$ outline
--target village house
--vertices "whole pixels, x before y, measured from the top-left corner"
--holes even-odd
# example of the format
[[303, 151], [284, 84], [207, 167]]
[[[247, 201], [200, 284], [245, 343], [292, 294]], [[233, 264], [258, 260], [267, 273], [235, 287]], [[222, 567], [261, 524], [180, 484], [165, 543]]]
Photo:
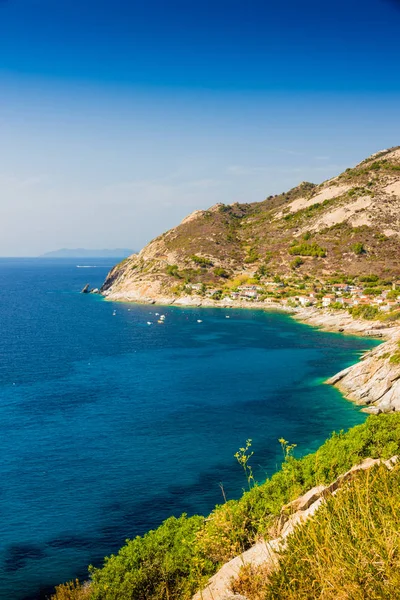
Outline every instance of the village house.
[[342, 306], [351, 307], [355, 304], [353, 304], [353, 299], [351, 298], [347, 298], [339, 297], [341, 298], [337, 298], [335, 301], [342, 305]]
[[308, 305], [310, 302], [310, 298], [307, 296], [297, 296], [299, 297], [295, 297], [295, 301], [299, 303], [303, 307]]
[[322, 299], [322, 306], [324, 307], [328, 307], [328, 306], [336, 301], [336, 298], [334, 294], [326, 294]]
[[332, 291], [340, 295], [343, 293], [347, 293], [350, 292], [350, 286], [346, 284], [334, 284], [332, 287]]
[[241, 291], [240, 296], [241, 297], [249, 298], [253, 299], [257, 299], [258, 298], [258, 294], [256, 290], [244, 290], [246, 291]]
[[398, 307], [398, 302], [396, 301], [389, 301], [385, 304], [381, 305], [380, 310], [386, 312], [388, 312]]
[[363, 292], [363, 288], [356, 286], [350, 285], [349, 287], [348, 285], [349, 291], [352, 295], [355, 295]]

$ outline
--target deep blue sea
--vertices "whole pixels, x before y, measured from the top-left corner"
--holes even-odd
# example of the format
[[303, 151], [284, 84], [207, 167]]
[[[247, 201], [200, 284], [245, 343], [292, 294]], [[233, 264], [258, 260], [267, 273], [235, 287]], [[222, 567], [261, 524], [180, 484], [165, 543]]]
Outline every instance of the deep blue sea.
[[[101, 564], [103, 556], [117, 550], [126, 539], [156, 526], [170, 514], [207, 513], [222, 500], [220, 482], [229, 498], [238, 498], [247, 482], [233, 455], [248, 437], [253, 440], [253, 465], [258, 481], [275, 472], [281, 461], [278, 437], [297, 444], [298, 455], [315, 449], [333, 431], [362, 422], [365, 417], [335, 389], [323, 384], [324, 379], [357, 360], [361, 353], [377, 343], [369, 340], [321, 332], [296, 322], [285, 315], [238, 309], [187, 309], [110, 303], [97, 296], [79, 294], [85, 282], [99, 287], [112, 264], [109, 260], [0, 259], [0, 596], [1, 600], [44, 599], [52, 585], [86, 573], [88, 563]], [[165, 315], [165, 324], [157, 324], [156, 311]], [[93, 265], [97, 268], [77, 268], [77, 264]]]

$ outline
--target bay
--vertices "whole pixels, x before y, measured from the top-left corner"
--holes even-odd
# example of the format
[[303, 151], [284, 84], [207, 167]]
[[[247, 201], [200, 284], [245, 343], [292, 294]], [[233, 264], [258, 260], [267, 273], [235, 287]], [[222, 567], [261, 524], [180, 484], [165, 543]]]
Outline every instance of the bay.
[[[377, 341], [323, 332], [296, 322], [287, 315], [256, 310], [176, 308], [109, 303], [98, 296], [79, 294], [85, 283], [100, 286], [112, 264], [107, 260], [0, 259], [0, 599], [22, 600], [44, 598], [53, 585], [78, 576], [86, 577], [88, 563], [100, 565], [104, 556], [118, 550], [126, 538], [141, 534], [172, 514], [207, 514], [216, 503], [222, 503], [221, 482], [228, 498], [238, 498], [247, 482], [233, 455], [250, 437], [255, 454], [251, 462], [259, 482], [279, 468], [281, 457], [278, 437], [297, 444], [297, 456], [316, 449], [332, 431], [347, 428], [365, 420], [365, 414], [322, 381], [355, 361]], [[166, 316], [163, 324], [157, 323], [157, 312]]]

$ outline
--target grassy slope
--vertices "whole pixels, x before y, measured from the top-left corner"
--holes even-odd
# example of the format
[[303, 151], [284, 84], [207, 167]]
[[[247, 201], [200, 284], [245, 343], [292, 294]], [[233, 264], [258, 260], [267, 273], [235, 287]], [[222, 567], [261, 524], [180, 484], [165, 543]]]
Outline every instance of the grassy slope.
[[392, 600], [400, 597], [400, 527], [399, 523], [400, 501], [400, 465], [389, 471], [383, 466], [374, 468], [369, 471], [358, 473], [354, 480], [347, 482], [337, 495], [330, 498], [304, 526], [296, 528], [293, 534], [289, 536], [287, 546], [280, 557], [280, 569], [271, 574], [264, 568], [243, 568], [234, 591], [245, 595], [250, 600], [308, 600], [314, 598], [326, 600], [348, 599], [357, 600]]
[[370, 416], [364, 424], [355, 427], [346, 433], [342, 432], [335, 434], [314, 453], [298, 460], [288, 456], [279, 471], [262, 485], [256, 486], [236, 501], [231, 501], [216, 508], [207, 519], [198, 516], [192, 517], [170, 518], [156, 530], [150, 532], [143, 537], [128, 541], [118, 554], [107, 558], [102, 569], [91, 569], [92, 584], [89, 591], [73, 585], [59, 587], [53, 600], [79, 600], [89, 598], [93, 600], [186, 600], [221, 564], [250, 546], [258, 536], [273, 534], [274, 522], [282, 506], [317, 484], [328, 483], [366, 457], [388, 458], [400, 452], [400, 414]]

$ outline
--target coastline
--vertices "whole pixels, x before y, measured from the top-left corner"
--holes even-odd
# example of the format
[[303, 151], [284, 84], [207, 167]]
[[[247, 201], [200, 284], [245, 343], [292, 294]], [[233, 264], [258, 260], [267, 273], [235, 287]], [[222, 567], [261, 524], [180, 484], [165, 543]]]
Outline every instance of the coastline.
[[283, 312], [302, 323], [327, 331], [349, 335], [372, 337], [382, 340], [380, 345], [364, 354], [358, 362], [329, 378], [325, 383], [337, 387], [345, 398], [363, 407], [361, 411], [373, 414], [400, 411], [400, 364], [390, 363], [390, 357], [397, 352], [400, 341], [400, 325], [387, 325], [379, 321], [370, 321], [354, 319], [348, 312], [310, 307], [294, 308], [271, 302], [258, 302], [229, 300], [217, 301], [199, 296], [186, 296], [178, 298], [167, 296], [158, 296], [154, 298], [144, 298], [137, 294], [111, 292], [101, 294], [106, 300], [111, 301], [167, 306], [206, 308], [235, 308]]

